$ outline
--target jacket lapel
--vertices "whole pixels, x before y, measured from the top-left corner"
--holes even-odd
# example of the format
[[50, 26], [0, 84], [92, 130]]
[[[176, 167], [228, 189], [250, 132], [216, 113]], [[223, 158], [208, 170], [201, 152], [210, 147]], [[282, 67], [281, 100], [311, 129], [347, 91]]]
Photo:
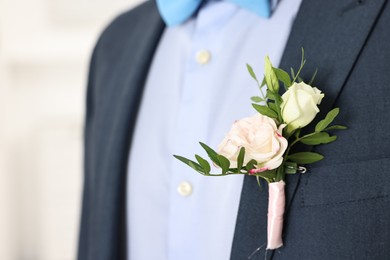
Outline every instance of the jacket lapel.
[[[283, 56], [280, 67], [289, 72], [291, 66], [296, 70], [299, 66], [301, 58], [301, 48], [304, 48], [307, 61], [305, 68], [301, 76], [305, 81], [309, 81], [317, 67], [318, 73], [313, 84], [323, 91], [326, 95], [320, 107], [321, 111], [318, 118], [323, 118], [328, 111], [332, 108], [343, 88], [365, 44], [386, 0], [374, 1], [357, 1], [347, 0], [337, 1], [337, 5], [334, 1], [315, 1], [303, 0], [298, 14], [295, 21], [286, 47]], [[232, 260], [247, 258], [258, 246], [265, 245], [257, 252], [264, 255], [266, 239], [268, 197], [267, 183], [263, 183], [264, 191], [260, 192], [255, 178], [246, 175], [244, 181], [240, 206], [238, 214], [231, 256]], [[284, 230], [284, 237], [288, 236], [288, 218], [289, 210], [299, 185], [300, 174], [286, 176], [286, 208]], [[266, 258], [271, 259], [274, 252], [267, 252]]]
[[[92, 194], [90, 202], [83, 204], [88, 206], [81, 222], [89, 228], [82, 226], [81, 247], [86, 243], [90, 245], [81, 248], [80, 259], [126, 259], [126, 186], [127, 164], [131, 139], [140, 102], [147, 74], [156, 48], [164, 27], [163, 23], [159, 15], [154, 1], [150, 1], [134, 10], [132, 16], [121, 16], [105, 31], [96, 48], [96, 60], [103, 60], [98, 62], [93, 76], [94, 80], [95, 104], [89, 111], [90, 117], [94, 116], [92, 130], [86, 133], [90, 135], [88, 138], [94, 146], [86, 159], [86, 163], [93, 161], [93, 169], [86, 170], [90, 180], [86, 182], [85, 193]], [[125, 35], [117, 33], [130, 29], [131, 33]], [[84, 244], [83, 232], [89, 233]]]

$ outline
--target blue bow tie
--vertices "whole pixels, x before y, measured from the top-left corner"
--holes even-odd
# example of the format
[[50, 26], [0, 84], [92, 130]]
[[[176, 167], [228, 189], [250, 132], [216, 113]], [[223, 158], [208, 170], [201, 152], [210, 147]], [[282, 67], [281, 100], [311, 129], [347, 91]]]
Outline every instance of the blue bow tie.
[[[201, 4], [202, 4], [203, 0], [157, 0], [157, 5], [163, 19], [168, 26], [172, 26], [177, 25], [182, 23], [188, 19], [197, 11]], [[245, 8], [253, 12], [262, 17], [269, 18], [271, 13], [270, 0], [226, 0], [236, 4], [241, 7]]]

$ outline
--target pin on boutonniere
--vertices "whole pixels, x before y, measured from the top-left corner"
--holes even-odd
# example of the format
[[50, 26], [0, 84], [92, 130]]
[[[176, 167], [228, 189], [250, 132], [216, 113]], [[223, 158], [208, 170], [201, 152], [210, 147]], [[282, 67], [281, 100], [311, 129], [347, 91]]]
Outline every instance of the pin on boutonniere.
[[[291, 68], [291, 76], [284, 70], [273, 67], [268, 55], [265, 59], [264, 79], [260, 84], [251, 66], [247, 65], [248, 72], [258, 85], [261, 95], [251, 98], [253, 107], [258, 113], [252, 116], [236, 121], [229, 132], [220, 144], [217, 152], [204, 143], [200, 143], [214, 165], [221, 169], [221, 173], [211, 173], [210, 163], [199, 155], [195, 155], [196, 161], [191, 160], [174, 154], [174, 157], [186, 164], [204, 176], [222, 176], [236, 174], [242, 174], [255, 176], [260, 186], [260, 178], [265, 179], [269, 186], [268, 220], [267, 233], [267, 249], [272, 250], [279, 248], [283, 245], [282, 237], [283, 219], [285, 208], [285, 175], [306, 172], [305, 166], [322, 160], [325, 156], [314, 152], [301, 152], [291, 153], [291, 148], [298, 143], [313, 146], [331, 143], [336, 140], [337, 136], [328, 134], [329, 130], [343, 130], [348, 128], [341, 125], [330, 125], [339, 113], [339, 108], [335, 108], [328, 113], [325, 118], [317, 123], [313, 132], [301, 136], [301, 130], [310, 124], [315, 118], [319, 111], [318, 106], [325, 95], [317, 88], [311, 86], [315, 74], [309, 84], [304, 83], [299, 76], [305, 64], [304, 52], [302, 48], [302, 57], [300, 67], [296, 73]], [[279, 94], [280, 85], [284, 85], [285, 91], [283, 95]]]

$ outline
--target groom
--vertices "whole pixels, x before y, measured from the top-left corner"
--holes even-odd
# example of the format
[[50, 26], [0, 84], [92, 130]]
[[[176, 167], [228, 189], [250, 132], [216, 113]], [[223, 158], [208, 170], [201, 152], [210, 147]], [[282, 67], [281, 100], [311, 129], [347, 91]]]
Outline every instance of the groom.
[[[147, 2], [117, 18], [102, 34], [92, 55], [87, 96], [87, 110], [85, 128], [85, 176], [78, 260], [145, 259], [246, 259], [254, 252], [252, 259], [308, 259], [386, 259], [390, 254], [390, 137], [389, 102], [390, 90], [390, 6], [386, 0], [367, 1], [349, 0], [333, 1], [285, 0], [268, 2], [260, 0], [210, 1], [181, 1], [160, 0]], [[315, 149], [326, 159], [310, 166], [307, 173], [288, 176], [286, 191], [287, 201], [283, 236], [284, 246], [276, 251], [265, 251], [268, 191], [266, 184], [260, 191], [254, 177], [208, 178], [197, 175], [173, 159], [172, 154], [190, 156], [199, 151], [198, 140], [216, 147], [234, 120], [253, 115], [249, 98], [259, 93], [245, 70], [245, 63], [250, 63], [261, 76], [264, 56], [269, 55], [275, 66], [288, 70], [299, 66], [302, 46], [306, 52], [307, 62], [302, 77], [308, 81], [317, 67], [318, 71], [314, 84], [326, 94], [320, 107], [322, 114], [337, 106], [342, 110], [337, 120], [350, 128], [340, 133], [337, 142]]]

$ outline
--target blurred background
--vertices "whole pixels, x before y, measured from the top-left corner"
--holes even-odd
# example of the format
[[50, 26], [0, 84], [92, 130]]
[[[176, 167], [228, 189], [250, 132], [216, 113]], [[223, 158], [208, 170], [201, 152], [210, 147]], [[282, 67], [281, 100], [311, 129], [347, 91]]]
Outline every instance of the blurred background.
[[90, 54], [100, 32], [119, 13], [125, 11], [142, 1], [138, 0], [0, 0], [0, 260], [38, 260], [75, 259], [76, 254], [82, 184], [82, 135], [86, 79]]

